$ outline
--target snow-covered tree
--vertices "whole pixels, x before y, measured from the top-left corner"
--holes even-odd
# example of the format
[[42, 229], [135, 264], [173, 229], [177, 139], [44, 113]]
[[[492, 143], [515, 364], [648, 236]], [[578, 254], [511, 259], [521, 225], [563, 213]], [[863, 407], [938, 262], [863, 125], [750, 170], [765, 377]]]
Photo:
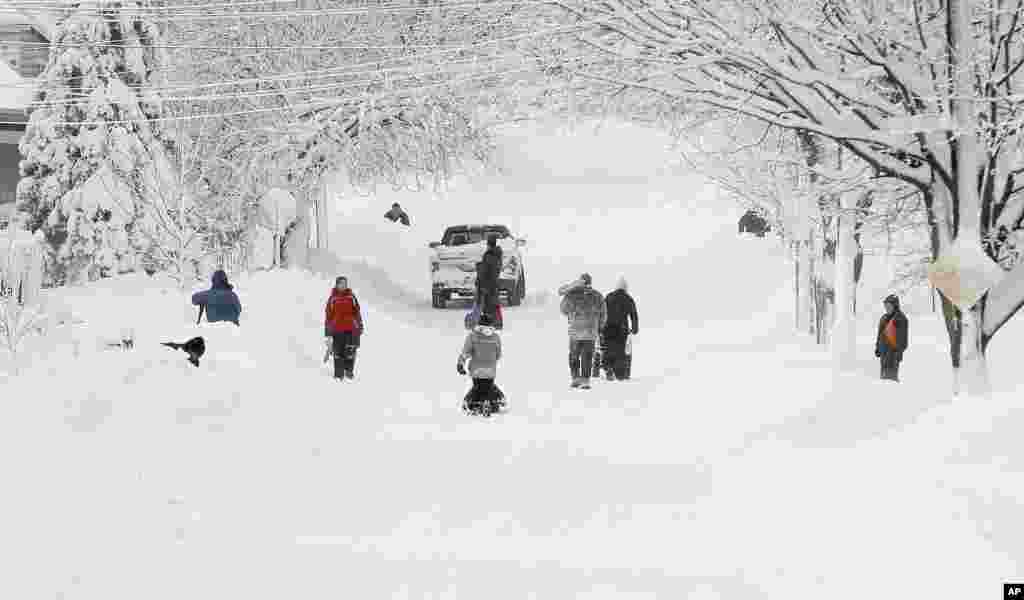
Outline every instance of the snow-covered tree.
[[19, 353], [27, 336], [46, 330], [46, 312], [43, 307], [40, 291], [42, 283], [42, 245], [38, 238], [23, 230], [20, 223], [16, 222], [5, 231], [0, 232], [0, 346], [9, 357], [16, 375], [20, 369]]
[[[1024, 195], [1021, 190], [1024, 131], [1021, 127], [1024, 47], [1024, 4], [959, 0], [906, 0], [872, 3], [848, 0], [787, 0], [762, 4], [735, 0], [667, 0], [654, 4], [617, 1], [560, 0], [581, 21], [593, 22], [585, 41], [615, 60], [579, 69], [578, 74], [611, 86], [622, 86], [687, 107], [732, 112], [831, 141], [871, 167], [876, 178], [898, 180], [917, 189], [925, 205], [931, 230], [932, 276], [943, 295], [955, 380], [971, 393], [988, 393], [985, 348], [1002, 326], [1024, 306], [1024, 263], [1015, 258], [1018, 241], [1024, 237]], [[624, 77], [608, 68], [609, 62], [641, 69], [641, 77]]]
[[530, 4], [417, 2], [400, 7], [353, 4], [345, 0], [303, 0], [287, 3], [288, 17], [264, 18], [261, 13], [279, 8], [272, 4], [234, 7], [223, 16], [246, 25], [227, 27], [199, 0], [188, 0], [181, 7], [191, 12], [203, 9], [210, 18], [171, 22], [165, 35], [183, 46], [176, 55], [175, 85], [190, 90], [166, 102], [188, 106], [195, 113], [219, 116], [222, 135], [237, 136], [237, 145], [222, 148], [229, 161], [245, 154], [254, 173], [250, 192], [257, 200], [273, 189], [287, 190], [301, 205], [289, 230], [302, 237], [312, 228], [307, 216], [315, 210], [323, 220], [326, 183], [338, 178], [348, 182], [344, 193], [367, 193], [379, 184], [410, 188], [438, 185], [457, 172], [486, 161], [491, 149], [486, 127], [514, 113], [514, 106], [506, 106], [517, 94], [510, 83], [524, 81], [524, 72], [535, 69], [538, 61], [525, 58], [521, 51], [529, 37], [541, 38], [552, 24]]
[[135, 211], [118, 210], [118, 199], [95, 191], [103, 188], [99, 184], [83, 194], [87, 182], [105, 167], [131, 173], [143, 160], [148, 147], [160, 144], [160, 128], [153, 120], [162, 116], [162, 106], [151, 79], [162, 67], [159, 29], [145, 17], [146, 1], [95, 0], [67, 5], [54, 36], [50, 55], [20, 148], [23, 158], [17, 196], [18, 210], [26, 215], [31, 230], [41, 230], [50, 246], [47, 262], [48, 279], [54, 284], [91, 279], [115, 272], [134, 252], [128, 232]]
[[[203, 153], [231, 141], [223, 139], [211, 143], [202, 121], [180, 120], [171, 122], [163, 128], [164, 143], [143, 148], [144, 154], [127, 170], [105, 167], [93, 178], [102, 181], [105, 195], [115, 200], [115, 210], [131, 222], [130, 233], [133, 245], [138, 250], [140, 266], [149, 273], [164, 271], [183, 288], [203, 274], [201, 266], [210, 259], [223, 254], [227, 245], [234, 249], [239, 243], [225, 244], [225, 233], [240, 229], [235, 223], [237, 215], [232, 212], [232, 195], [224, 190], [217, 194], [211, 192], [208, 180], [218, 180], [223, 186], [227, 180], [241, 181], [247, 165], [224, 163], [215, 150], [210, 157]], [[226, 176], [221, 171], [229, 171], [234, 176]]]

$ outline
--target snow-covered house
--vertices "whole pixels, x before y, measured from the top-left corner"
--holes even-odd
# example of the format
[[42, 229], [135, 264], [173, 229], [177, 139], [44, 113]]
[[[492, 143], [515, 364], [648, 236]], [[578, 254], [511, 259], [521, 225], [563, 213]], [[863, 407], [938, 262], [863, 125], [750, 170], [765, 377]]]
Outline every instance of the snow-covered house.
[[16, 187], [19, 179], [18, 164], [21, 158], [18, 149], [18, 144], [24, 132], [27, 121], [27, 109], [32, 99], [35, 78], [45, 69], [49, 54], [49, 40], [55, 25], [50, 18], [6, 1], [0, 0], [0, 227], [4, 226], [13, 208]]
[[[16, 189], [19, 178], [18, 164], [21, 158], [18, 148], [18, 144], [25, 130], [27, 119], [26, 110], [31, 102], [32, 94], [31, 82], [24, 79], [5, 62], [0, 62], [0, 207], [14, 203]], [[1, 207], [0, 212], [4, 211]]]

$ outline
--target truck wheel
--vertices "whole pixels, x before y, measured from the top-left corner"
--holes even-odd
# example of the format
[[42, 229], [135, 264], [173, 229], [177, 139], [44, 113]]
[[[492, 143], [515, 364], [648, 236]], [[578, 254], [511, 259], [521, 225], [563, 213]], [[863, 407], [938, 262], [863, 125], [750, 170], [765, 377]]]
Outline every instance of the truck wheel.
[[525, 296], [525, 279], [523, 273], [520, 273], [519, 277], [513, 289], [509, 291], [508, 300], [510, 306], [519, 306]]

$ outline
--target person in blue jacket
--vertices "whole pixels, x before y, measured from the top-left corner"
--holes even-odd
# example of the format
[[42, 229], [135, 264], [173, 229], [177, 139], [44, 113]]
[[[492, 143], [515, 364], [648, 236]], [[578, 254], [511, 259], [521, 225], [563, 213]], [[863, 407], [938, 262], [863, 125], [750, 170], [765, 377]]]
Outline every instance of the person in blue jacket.
[[220, 322], [231, 322], [239, 326], [239, 320], [242, 309], [239, 298], [233, 290], [233, 286], [228, 282], [227, 274], [222, 270], [216, 270], [212, 276], [212, 284], [209, 290], [198, 292], [192, 296], [192, 304], [200, 307], [200, 321], [204, 310], [209, 323]]

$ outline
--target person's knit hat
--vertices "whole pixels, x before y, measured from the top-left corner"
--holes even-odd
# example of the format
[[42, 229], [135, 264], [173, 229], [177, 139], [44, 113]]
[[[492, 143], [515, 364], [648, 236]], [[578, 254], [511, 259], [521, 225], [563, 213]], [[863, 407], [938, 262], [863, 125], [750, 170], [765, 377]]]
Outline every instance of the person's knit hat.
[[234, 288], [229, 282], [226, 272], [224, 270], [218, 269], [212, 274], [211, 283], [213, 288], [226, 289], [230, 290]]
[[592, 278], [590, 274], [588, 273], [582, 273], [579, 278], [579, 279], [583, 284], [588, 285], [592, 285]]

